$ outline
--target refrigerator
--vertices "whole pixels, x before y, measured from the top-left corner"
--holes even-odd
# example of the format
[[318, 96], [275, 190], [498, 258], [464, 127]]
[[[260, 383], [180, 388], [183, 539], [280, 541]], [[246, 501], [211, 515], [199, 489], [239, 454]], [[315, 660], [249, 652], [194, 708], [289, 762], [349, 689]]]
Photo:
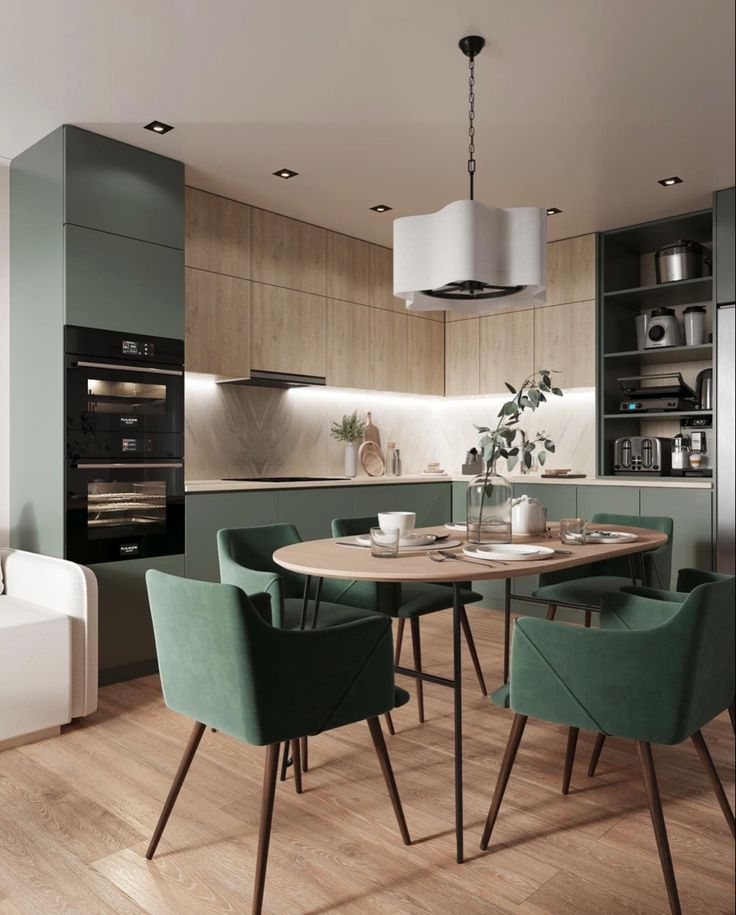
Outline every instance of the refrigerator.
[[716, 323], [716, 397], [717, 401], [716, 420], [716, 550], [715, 563], [717, 571], [734, 575], [736, 561], [735, 522], [736, 500], [735, 473], [734, 465], [736, 454], [735, 409], [735, 386], [734, 364], [736, 349], [736, 307], [733, 302], [717, 306]]

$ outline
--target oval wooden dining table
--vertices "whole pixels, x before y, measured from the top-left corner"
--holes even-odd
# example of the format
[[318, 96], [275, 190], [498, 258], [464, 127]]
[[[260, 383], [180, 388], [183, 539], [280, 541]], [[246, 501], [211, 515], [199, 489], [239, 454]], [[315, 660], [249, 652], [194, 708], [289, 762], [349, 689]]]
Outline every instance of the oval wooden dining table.
[[[318, 614], [321, 585], [324, 578], [396, 583], [424, 581], [451, 585], [453, 620], [453, 679], [397, 666], [397, 673], [451, 688], [454, 692], [454, 756], [456, 861], [463, 863], [462, 706], [461, 650], [461, 582], [505, 579], [504, 682], [508, 677], [511, 613], [511, 582], [513, 578], [561, 570], [617, 557], [629, 557], [632, 583], [644, 578], [636, 572], [635, 558], [666, 543], [667, 535], [651, 529], [606, 525], [604, 529], [636, 534], [637, 540], [624, 543], [561, 544], [555, 526], [538, 538], [524, 538], [524, 544], [549, 546], [561, 551], [548, 558], [509, 563], [447, 560], [441, 563], [429, 559], [426, 548], [413, 551], [403, 551], [395, 558], [374, 558], [368, 547], [344, 545], [350, 538], [305, 541], [280, 548], [273, 555], [274, 561], [282, 567], [305, 576], [304, 625], [308, 608], [311, 581], [317, 579], [313, 622]], [[448, 532], [443, 526], [423, 528], [416, 532], [446, 537]], [[463, 541], [464, 537], [453, 532], [450, 537]], [[452, 551], [463, 556], [458, 548]]]

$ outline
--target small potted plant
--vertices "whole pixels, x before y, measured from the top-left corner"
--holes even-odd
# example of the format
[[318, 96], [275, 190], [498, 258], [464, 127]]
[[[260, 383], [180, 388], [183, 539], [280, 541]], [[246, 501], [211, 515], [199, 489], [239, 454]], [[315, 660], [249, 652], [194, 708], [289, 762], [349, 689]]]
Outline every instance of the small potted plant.
[[[552, 386], [550, 370], [542, 369], [525, 378], [518, 390], [506, 381], [506, 386], [513, 397], [501, 407], [495, 428], [475, 426], [481, 436], [479, 444], [486, 470], [469, 483], [467, 494], [467, 529], [468, 541], [474, 543], [511, 543], [512, 488], [510, 483], [496, 472], [498, 458], [506, 458], [509, 473], [520, 460], [526, 471], [532, 467], [534, 451], [539, 447], [538, 461], [544, 465], [547, 452], [555, 452], [554, 442], [544, 433], [539, 433], [531, 440], [523, 436], [518, 426], [522, 414], [527, 410], [533, 412], [547, 400], [547, 395], [562, 396], [562, 389]], [[521, 447], [514, 443], [518, 433]]]
[[366, 431], [366, 423], [357, 417], [357, 410], [350, 415], [343, 415], [341, 422], [333, 422], [330, 435], [338, 441], [345, 443], [344, 462], [345, 477], [354, 478], [357, 474], [357, 450], [356, 443], [363, 439]]

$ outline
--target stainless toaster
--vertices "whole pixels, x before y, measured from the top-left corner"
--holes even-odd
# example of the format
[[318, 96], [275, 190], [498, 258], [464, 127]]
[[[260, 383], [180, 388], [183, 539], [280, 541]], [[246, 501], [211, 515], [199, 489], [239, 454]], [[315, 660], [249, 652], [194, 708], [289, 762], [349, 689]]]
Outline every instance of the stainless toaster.
[[671, 464], [671, 443], [669, 439], [641, 436], [630, 436], [616, 439], [614, 443], [614, 473], [621, 474], [637, 472], [656, 474], [662, 475], [669, 472]]

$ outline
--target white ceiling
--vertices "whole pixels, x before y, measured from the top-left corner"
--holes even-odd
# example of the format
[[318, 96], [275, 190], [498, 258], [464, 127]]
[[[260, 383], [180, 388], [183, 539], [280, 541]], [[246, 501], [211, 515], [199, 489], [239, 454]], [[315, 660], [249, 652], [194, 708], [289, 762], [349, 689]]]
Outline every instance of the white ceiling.
[[[62, 123], [71, 123], [184, 160], [191, 184], [390, 246], [392, 217], [432, 211], [466, 194], [466, 62], [456, 47], [457, 39], [472, 32], [486, 36], [487, 46], [477, 63], [477, 197], [491, 204], [558, 206], [565, 212], [549, 220], [549, 237], [559, 238], [709, 206], [711, 190], [734, 184], [734, 0], [352, 0], [2, 0], [0, 71], [0, 156], [11, 158]], [[176, 130], [160, 138], [140, 128], [154, 117], [175, 125]], [[270, 175], [284, 165], [301, 173], [289, 182]], [[686, 182], [665, 190], [655, 182], [676, 173]], [[393, 205], [394, 212], [378, 216], [368, 209], [377, 202]]]

